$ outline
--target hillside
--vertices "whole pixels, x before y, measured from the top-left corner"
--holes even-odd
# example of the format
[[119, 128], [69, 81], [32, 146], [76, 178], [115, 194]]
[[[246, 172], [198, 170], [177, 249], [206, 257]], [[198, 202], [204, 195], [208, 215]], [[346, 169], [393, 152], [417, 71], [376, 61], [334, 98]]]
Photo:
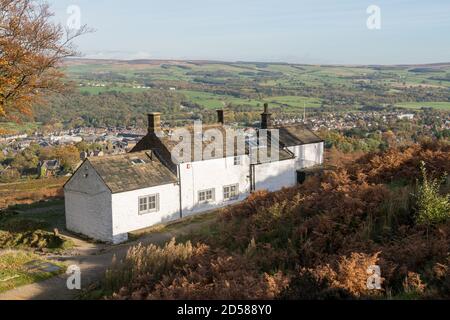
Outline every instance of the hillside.
[[[111, 91], [140, 92], [145, 91], [147, 87], [184, 90], [188, 102], [207, 108], [219, 108], [226, 104], [254, 107], [265, 98], [270, 97], [274, 105], [290, 109], [303, 108], [305, 101], [293, 97], [318, 98], [319, 106], [306, 102], [307, 106], [318, 107], [323, 105], [356, 107], [361, 104], [371, 104], [379, 99], [381, 103], [389, 103], [431, 101], [449, 102], [449, 96], [445, 92], [450, 86], [450, 64], [373, 66], [317, 65], [306, 65], [282, 63], [247, 62], [189, 61], [138, 60], [132, 61], [68, 60], [66, 70], [71, 79], [77, 81], [81, 92], [94, 93]], [[436, 93], [435, 97], [424, 97], [420, 92], [426, 89], [430, 93]], [[198, 93], [210, 93], [205, 96]]]
[[281, 63], [138, 60], [134, 61], [92, 60], [67, 60], [64, 67], [68, 80], [75, 86], [72, 93], [48, 98], [46, 103], [35, 106], [34, 121], [48, 123], [60, 122], [69, 128], [79, 125], [94, 126], [115, 125], [143, 125], [145, 114], [150, 111], [166, 111], [175, 121], [202, 118], [207, 122], [214, 118], [214, 109], [226, 107], [235, 113], [237, 121], [250, 122], [257, 118], [265, 102], [270, 103], [275, 113], [298, 117], [306, 106], [311, 112], [321, 112], [358, 110], [364, 107], [393, 107], [413, 109], [427, 107], [443, 110], [450, 110], [450, 64], [386, 66], [350, 66], [304, 65]]
[[[352, 163], [326, 171], [319, 177], [311, 177], [304, 185], [274, 193], [260, 192], [253, 194], [245, 203], [222, 210], [213, 226], [186, 239], [173, 240], [163, 248], [152, 246], [140, 246], [130, 249], [126, 259], [115, 264], [107, 274], [101, 289], [105, 296], [115, 299], [347, 299], [371, 298], [409, 299], [450, 298], [450, 229], [449, 180], [435, 180], [450, 170], [450, 145], [446, 142], [409, 146], [366, 155]], [[371, 290], [367, 288], [368, 268], [380, 267], [382, 290]], [[421, 179], [421, 168], [422, 160], [425, 165]]]
[[215, 121], [215, 109], [226, 107], [233, 116], [231, 120], [243, 124], [251, 124], [258, 119], [264, 103], [269, 103], [275, 116], [291, 118], [302, 116], [306, 107], [308, 114], [380, 109], [390, 110], [394, 108], [416, 110], [424, 108], [430, 108], [446, 112], [450, 109], [450, 64], [371, 66], [306, 65], [281, 63], [196, 61], [146, 60], [127, 61], [71, 59], [66, 61], [63, 67], [72, 90], [62, 95], [50, 95], [42, 102], [35, 105], [32, 116], [21, 115], [18, 119], [25, 124], [18, 126], [12, 123], [0, 123], [5, 130], [15, 132], [31, 131], [26, 128], [61, 127], [69, 129], [80, 126], [128, 126], [145, 127], [145, 113], [157, 111], [170, 115], [166, 119], [172, 126], [182, 124], [193, 119], [201, 119], [205, 122]]

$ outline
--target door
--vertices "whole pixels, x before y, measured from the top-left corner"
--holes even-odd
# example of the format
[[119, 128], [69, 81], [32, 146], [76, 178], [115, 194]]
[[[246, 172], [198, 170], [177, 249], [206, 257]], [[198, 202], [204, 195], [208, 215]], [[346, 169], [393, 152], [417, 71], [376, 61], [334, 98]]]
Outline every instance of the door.
[[305, 182], [306, 178], [306, 173], [302, 171], [297, 171], [297, 183], [299, 184], [303, 184]]

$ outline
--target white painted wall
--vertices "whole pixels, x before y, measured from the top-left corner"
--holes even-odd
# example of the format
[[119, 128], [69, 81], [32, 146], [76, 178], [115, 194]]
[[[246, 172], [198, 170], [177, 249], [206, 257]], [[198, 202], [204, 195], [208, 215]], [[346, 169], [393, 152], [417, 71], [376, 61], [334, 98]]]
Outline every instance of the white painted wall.
[[112, 214], [111, 193], [87, 160], [77, 171], [70, 181], [64, 186], [65, 202], [66, 228], [71, 231], [82, 234], [92, 238], [107, 242], [112, 241]]
[[[164, 185], [132, 191], [114, 194], [112, 196], [112, 222], [113, 220], [112, 233], [114, 238], [114, 242], [120, 242], [126, 240], [128, 232], [146, 228], [156, 224], [169, 222], [180, 218], [179, 207], [179, 186], [173, 183]], [[139, 197], [159, 194], [159, 212], [152, 212], [140, 215], [139, 212]]]
[[288, 187], [295, 186], [297, 182], [297, 177], [295, 167], [295, 158], [286, 160], [275, 162], [261, 164], [255, 166], [255, 184], [256, 190], [262, 190], [275, 191], [280, 190], [284, 187]]
[[[175, 220], [180, 217], [180, 187], [176, 184], [170, 184], [115, 194], [112, 194], [87, 160], [65, 186], [66, 225], [68, 229], [99, 240], [117, 243], [126, 241], [128, 232]], [[179, 177], [181, 181], [181, 203], [184, 217], [231, 204], [245, 199], [250, 193], [250, 161], [248, 156], [244, 154], [241, 158], [241, 165], [234, 165], [234, 157], [222, 158], [190, 163], [180, 164], [179, 169]], [[323, 164], [323, 143], [307, 145], [288, 148], [297, 155], [295, 159], [255, 165], [255, 182], [256, 190], [263, 190], [276, 191], [286, 187], [295, 186], [297, 182], [297, 175], [296, 170], [304, 167], [306, 163]], [[159, 211], [139, 216], [139, 197], [154, 194], [159, 194]], [[239, 184], [239, 198], [232, 201], [223, 201], [223, 186]], [[198, 200], [198, 192], [207, 189], [215, 189], [215, 198], [213, 202], [200, 204]]]
[[311, 144], [289, 147], [287, 148], [295, 154], [296, 158], [295, 169], [301, 169], [314, 166], [315, 165], [319, 165], [323, 164], [324, 146], [324, 142], [319, 143]]
[[[183, 216], [187, 216], [219, 207], [228, 205], [246, 198], [250, 192], [249, 165], [249, 157], [245, 155], [241, 157], [241, 165], [234, 166], [234, 157], [230, 157], [218, 159], [214, 159], [197, 162], [180, 164], [180, 171], [182, 195]], [[234, 184], [239, 184], [239, 199], [232, 201], [224, 201], [223, 196], [223, 187]], [[198, 192], [203, 190], [215, 188], [215, 201], [205, 204], [199, 204], [198, 199]]]

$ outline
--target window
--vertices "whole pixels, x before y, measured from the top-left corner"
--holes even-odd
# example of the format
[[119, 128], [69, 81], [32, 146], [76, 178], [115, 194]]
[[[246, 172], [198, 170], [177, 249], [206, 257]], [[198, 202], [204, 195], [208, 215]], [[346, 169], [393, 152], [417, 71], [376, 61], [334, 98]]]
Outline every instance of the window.
[[215, 195], [214, 189], [210, 189], [206, 190], [200, 191], [198, 193], [198, 200], [200, 203], [204, 203], [212, 201], [214, 201]]
[[237, 184], [235, 185], [225, 186], [223, 189], [224, 202], [225, 201], [234, 200], [238, 198], [239, 192], [239, 185]]
[[139, 213], [140, 215], [148, 213], [155, 212], [159, 211], [159, 194], [155, 194], [155, 195], [144, 196], [139, 198]]
[[239, 156], [235, 156], [234, 159], [234, 165], [236, 166], [241, 165], [241, 157]]
[[131, 161], [133, 165], [145, 164], [145, 161], [141, 159], [135, 158], [137, 159], [132, 159]]
[[143, 198], [139, 198], [139, 212], [142, 213], [147, 211], [148, 209], [148, 198], [146, 197], [141, 197]]

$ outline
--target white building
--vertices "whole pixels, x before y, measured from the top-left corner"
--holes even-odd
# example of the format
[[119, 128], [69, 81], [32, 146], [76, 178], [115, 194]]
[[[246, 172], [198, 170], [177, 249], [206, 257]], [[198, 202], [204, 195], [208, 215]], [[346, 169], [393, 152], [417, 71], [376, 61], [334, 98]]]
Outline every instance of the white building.
[[[266, 105], [262, 118], [261, 128], [279, 129], [279, 147], [277, 160], [262, 160], [253, 156], [251, 142], [247, 140], [244, 147], [235, 146], [232, 153], [214, 151], [209, 155], [203, 153], [199, 160], [193, 156], [190, 160], [180, 161], [172, 159], [172, 153], [177, 145], [168, 130], [160, 129], [160, 113], [149, 114], [149, 126], [148, 133], [135, 147], [131, 153], [107, 157], [86, 159], [65, 186], [66, 225], [69, 230], [103, 241], [117, 243], [126, 241], [129, 232], [221, 207], [243, 200], [253, 191], [264, 189], [274, 191], [301, 183], [305, 177], [305, 169], [323, 164], [323, 141], [311, 131], [299, 125], [279, 127], [275, 128], [271, 126], [271, 116]], [[223, 110], [218, 110], [219, 124], [203, 127], [204, 132], [210, 129], [216, 129], [223, 133], [224, 141], [231, 128], [223, 124], [224, 117]], [[202, 140], [200, 148], [203, 152], [208, 146], [210, 141]], [[187, 131], [194, 135], [192, 127], [186, 127]], [[257, 141], [257, 149], [262, 145]]]
[[411, 113], [406, 113], [408, 114], [401, 114], [397, 115], [397, 118], [400, 120], [405, 120], [403, 119], [409, 120], [413, 120], [415, 116], [415, 115]]

